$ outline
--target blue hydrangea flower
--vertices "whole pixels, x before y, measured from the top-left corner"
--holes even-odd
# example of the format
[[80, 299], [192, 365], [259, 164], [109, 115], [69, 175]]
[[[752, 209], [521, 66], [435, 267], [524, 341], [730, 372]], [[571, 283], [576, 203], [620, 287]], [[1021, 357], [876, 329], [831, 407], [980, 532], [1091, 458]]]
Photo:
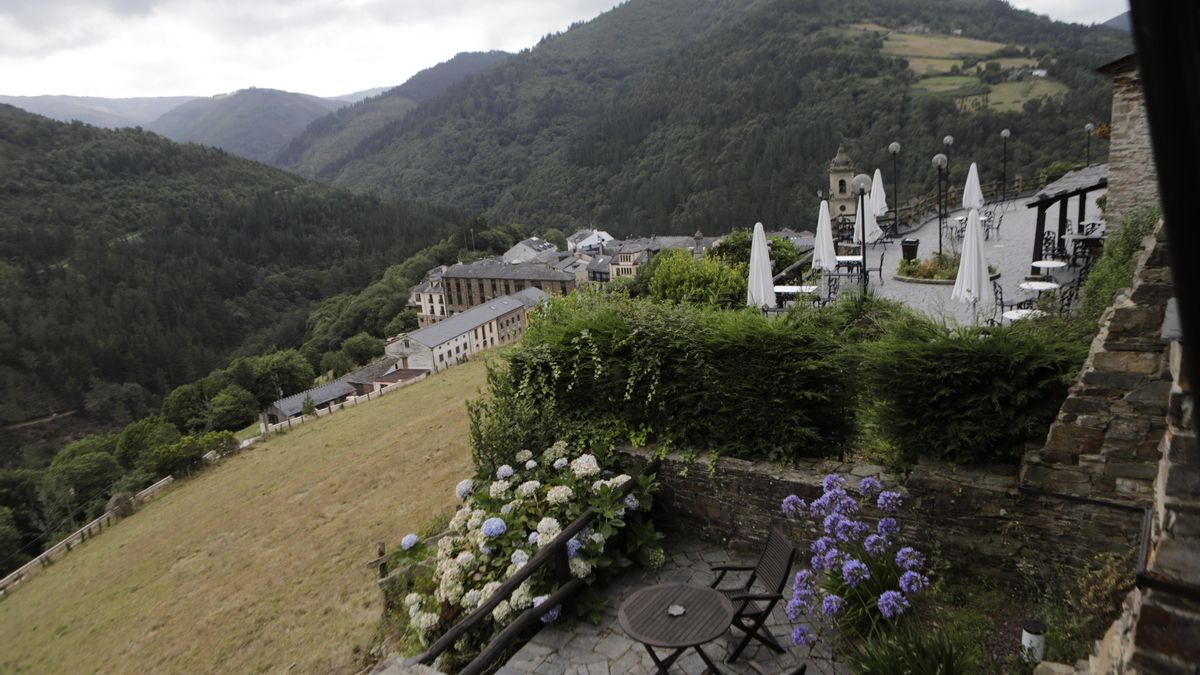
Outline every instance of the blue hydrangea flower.
[[510, 562], [519, 569], [521, 567], [528, 563], [529, 557], [528, 553], [522, 549], [517, 549], [510, 555]]
[[809, 645], [815, 644], [816, 640], [816, 635], [807, 625], [799, 624], [792, 630], [791, 638], [794, 644], [798, 646]]
[[636, 510], [640, 507], [640, 503], [636, 496], [631, 493], [624, 498], [623, 502], [628, 509], [632, 510]]
[[560, 470], [568, 465], [569, 461], [565, 458], [560, 458], [555, 460], [553, 464], [553, 469]]
[[877, 531], [882, 537], [896, 536], [900, 531], [900, 527], [897, 521], [893, 518], [889, 517], [885, 517], [880, 520], [877, 525]]
[[903, 499], [899, 493], [892, 491], [884, 491], [879, 493], [877, 500], [877, 507], [885, 513], [891, 513], [898, 509], [902, 503]]
[[928, 578], [918, 572], [912, 571], [906, 571], [901, 577], [899, 583], [900, 587], [905, 594], [914, 594], [924, 589], [928, 584]]
[[880, 595], [877, 602], [878, 609], [885, 618], [890, 619], [903, 613], [908, 608], [909, 604], [907, 600], [902, 593], [892, 590], [888, 590]]
[[538, 463], [534, 460], [530, 459], [525, 463], [525, 467], [527, 470], [531, 470], [537, 467]]
[[897, 552], [895, 561], [899, 568], [909, 571], [919, 571], [924, 567], [925, 559], [922, 554], [911, 547], [903, 547]]
[[825, 597], [822, 602], [822, 611], [826, 616], [831, 617], [835, 616], [840, 610], [844, 603], [843, 599], [839, 596], [831, 594]]
[[[545, 625], [553, 622], [558, 619], [561, 611], [561, 606], [556, 606], [541, 616], [541, 620]], [[537, 607], [544, 603], [549, 597], [547, 594], [533, 598], [533, 606]]]
[[505, 480], [511, 477], [514, 472], [511, 466], [504, 464], [499, 467], [496, 472], [496, 478], [499, 480]]
[[866, 565], [857, 559], [850, 558], [846, 560], [842, 567], [842, 575], [845, 582], [851, 587], [855, 587], [863, 580], [870, 578], [870, 572]]
[[568, 555], [569, 558], [573, 558], [577, 555], [579, 550], [583, 547], [583, 543], [579, 539], [577, 534], [569, 539], [566, 546]]
[[456, 495], [460, 500], [464, 500], [472, 494], [474, 490], [474, 484], [473, 480], [468, 478], [461, 481], [456, 485], [455, 491]]
[[482, 534], [486, 537], [493, 538], [498, 537], [504, 534], [506, 530], [506, 525], [503, 519], [496, 517], [485, 520], [482, 524], [481, 529]]
[[883, 554], [886, 549], [886, 539], [878, 534], [870, 534], [864, 541], [864, 549], [873, 557], [877, 557]]
[[784, 498], [781, 507], [782, 513], [790, 518], [794, 518], [807, 508], [806, 502], [793, 494]]
[[539, 542], [539, 532], [533, 531], [529, 533], [527, 540], [529, 544], [533, 545], [537, 545]]
[[875, 477], [865, 477], [860, 481], [858, 489], [860, 494], [867, 499], [875, 499], [882, 489], [881, 483]]
[[416, 534], [411, 533], [402, 538], [401, 545], [402, 549], [406, 551], [410, 550], [418, 544], [420, 540]]

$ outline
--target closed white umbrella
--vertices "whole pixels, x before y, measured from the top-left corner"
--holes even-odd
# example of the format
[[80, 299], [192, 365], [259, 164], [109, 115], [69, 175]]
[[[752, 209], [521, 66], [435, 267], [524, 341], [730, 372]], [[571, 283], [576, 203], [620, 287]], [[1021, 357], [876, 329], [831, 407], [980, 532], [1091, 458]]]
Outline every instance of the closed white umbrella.
[[888, 207], [886, 199], [886, 195], [880, 170], [876, 169], [873, 176], [872, 185], [870, 195], [870, 201], [872, 208], [873, 215], [877, 218], [883, 217], [888, 212]]
[[983, 243], [978, 212], [976, 208], [971, 208], [968, 215], [964, 240], [957, 277], [951, 298], [977, 305], [977, 309], [982, 311], [992, 295], [988, 286], [989, 279], [988, 268], [983, 249]]
[[831, 220], [827, 200], [821, 200], [814, 246], [812, 269], [822, 269], [833, 272], [836, 268], [836, 251], [833, 237]]
[[878, 240], [883, 234], [877, 222], [876, 218], [872, 205], [872, 198], [870, 192], [865, 198], [865, 209], [857, 209], [854, 231], [854, 240], [857, 244], [862, 242], [864, 226], [864, 216], [865, 218], [865, 238], [868, 243], [872, 243]]
[[984, 200], [979, 180], [978, 172], [976, 164], [972, 161], [969, 171], [966, 183], [964, 188], [962, 206], [966, 209], [982, 209], [984, 205]]
[[753, 231], [749, 270], [747, 302], [748, 306], [773, 308], [776, 306], [771, 263], [769, 256], [769, 249], [762, 222], [756, 223]]

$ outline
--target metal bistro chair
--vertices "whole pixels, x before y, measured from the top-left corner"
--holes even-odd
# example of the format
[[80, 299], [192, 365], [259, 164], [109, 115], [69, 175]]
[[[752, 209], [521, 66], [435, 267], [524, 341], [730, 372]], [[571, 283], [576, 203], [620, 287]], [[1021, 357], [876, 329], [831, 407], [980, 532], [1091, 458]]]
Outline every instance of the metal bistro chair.
[[[766, 545], [756, 565], [752, 566], [720, 565], [712, 568], [719, 575], [710, 587], [722, 592], [734, 603], [735, 613], [732, 625], [744, 632], [744, 636], [726, 660], [731, 663], [737, 659], [753, 638], [780, 654], [787, 652], [773, 636], [765, 624], [776, 604], [783, 599], [783, 590], [796, 555], [795, 547], [773, 526], [769, 531]], [[728, 572], [751, 572], [743, 585], [725, 589], [719, 587]]]
[[1058, 234], [1053, 231], [1044, 232], [1041, 250], [1043, 260], [1066, 260], [1066, 253], [1059, 241]]
[[994, 325], [999, 325], [1001, 321], [1003, 313], [1008, 310], [1017, 309], [1032, 309], [1036, 300], [1033, 298], [1028, 298], [1014, 302], [1005, 302], [1002, 286], [996, 281], [992, 281], [994, 297], [993, 316], [991, 322]]
[[876, 267], [866, 267], [862, 272], [868, 276], [872, 272], [878, 273], [881, 287], [884, 281], [882, 272], [883, 270], [883, 264], [886, 251], [880, 254], [879, 265]]

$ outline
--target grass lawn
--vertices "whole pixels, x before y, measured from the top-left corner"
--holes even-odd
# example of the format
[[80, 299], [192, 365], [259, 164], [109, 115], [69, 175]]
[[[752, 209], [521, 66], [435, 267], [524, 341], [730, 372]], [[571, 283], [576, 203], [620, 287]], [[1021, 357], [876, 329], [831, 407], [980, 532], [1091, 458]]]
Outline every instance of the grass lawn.
[[881, 53], [896, 56], [941, 58], [975, 56], [980, 56], [992, 53], [1006, 45], [1001, 43], [955, 36], [935, 34], [916, 34], [892, 32], [885, 37]]
[[1041, 78], [1039, 79], [1029, 79], [1017, 82], [1004, 82], [992, 86], [989, 101], [990, 107], [1000, 111], [1019, 111], [1027, 100], [1038, 98], [1055, 96], [1064, 94], [1068, 92], [1068, 87], [1062, 83], [1052, 80]]
[[952, 66], [957, 65], [961, 67], [962, 63], [962, 58], [939, 58], [917, 57], [907, 57], [909, 69], [919, 75], [933, 75], [949, 73]]
[[0, 635], [4, 635], [0, 672], [264, 672], [329, 673], [358, 671], [355, 651], [371, 642], [381, 613], [381, 595], [365, 562], [374, 557], [377, 541], [394, 546], [402, 536], [454, 504], [453, 485], [471, 470], [464, 399], [473, 398], [484, 382], [484, 365], [477, 362], [464, 364], [374, 402], [335, 413], [256, 446], [185, 482], [30, 580], [0, 604]]
[[254, 437], [258, 436], [261, 430], [259, 421], [256, 420], [246, 427], [238, 431], [234, 434], [238, 441], [242, 441]]
[[979, 79], [973, 76], [957, 75], [953, 76], [940, 76], [925, 78], [914, 85], [914, 88], [921, 89], [933, 93], [944, 93], [967, 87], [972, 87], [980, 85]]

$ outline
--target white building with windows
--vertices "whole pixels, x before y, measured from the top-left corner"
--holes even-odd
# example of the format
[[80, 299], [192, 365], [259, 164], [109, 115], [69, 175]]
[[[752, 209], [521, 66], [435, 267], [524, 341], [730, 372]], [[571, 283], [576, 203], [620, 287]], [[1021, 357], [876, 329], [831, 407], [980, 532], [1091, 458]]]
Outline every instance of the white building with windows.
[[528, 288], [519, 292], [495, 298], [390, 341], [386, 347], [387, 356], [396, 358], [402, 369], [424, 369], [436, 372], [466, 360], [478, 352], [515, 341], [522, 335], [527, 324], [527, 312], [549, 296], [538, 288]]
[[605, 231], [594, 229], [588, 229], [586, 230], [580, 230], [567, 237], [567, 250], [570, 252], [585, 252], [590, 253], [598, 251], [605, 244], [614, 240], [614, 237]]

